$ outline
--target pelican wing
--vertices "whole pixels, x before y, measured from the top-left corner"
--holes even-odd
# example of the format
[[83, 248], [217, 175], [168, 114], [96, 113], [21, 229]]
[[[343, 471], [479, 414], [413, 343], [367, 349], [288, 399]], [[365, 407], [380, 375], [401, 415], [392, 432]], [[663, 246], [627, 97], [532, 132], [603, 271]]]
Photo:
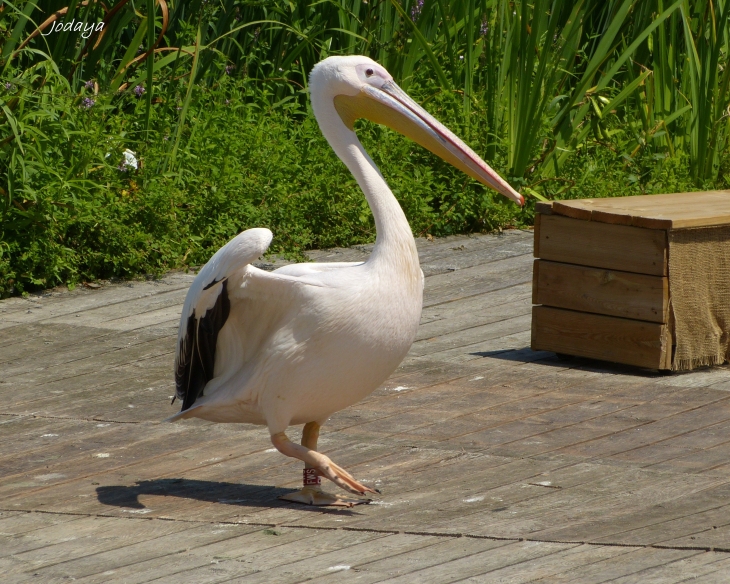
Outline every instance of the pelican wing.
[[182, 410], [188, 409], [202, 393], [206, 385], [214, 375], [215, 354], [218, 334], [226, 322], [230, 313], [230, 302], [227, 289], [228, 279], [214, 281], [205, 291], [214, 290], [203, 296], [203, 300], [209, 300], [206, 296], [213, 297], [213, 307], [205, 308], [206, 302], [198, 302], [199, 310], [195, 310], [188, 318], [183, 341], [180, 346], [175, 373], [176, 385], [176, 396], [183, 401]]
[[281, 275], [285, 275], [297, 277], [311, 275], [335, 270], [345, 268], [349, 268], [361, 265], [365, 262], [339, 262], [317, 263], [308, 263], [290, 264], [274, 270], [273, 274]]
[[213, 377], [218, 334], [225, 324], [230, 314], [229, 279], [241, 273], [247, 265], [262, 255], [268, 247], [272, 238], [271, 232], [266, 229], [251, 229], [240, 234], [223, 246], [199, 272], [188, 291], [181, 316], [175, 363], [176, 398], [182, 401], [182, 411], [189, 409], [202, 394], [206, 385]]

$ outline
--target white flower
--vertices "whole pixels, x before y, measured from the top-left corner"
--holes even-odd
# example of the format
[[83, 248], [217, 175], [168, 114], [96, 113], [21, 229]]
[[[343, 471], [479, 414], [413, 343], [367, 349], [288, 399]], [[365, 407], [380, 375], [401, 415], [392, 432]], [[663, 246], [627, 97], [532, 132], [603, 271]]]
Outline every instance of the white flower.
[[138, 161], [134, 152], [129, 149], [125, 149], [123, 153], [124, 159], [122, 164], [126, 167], [131, 167], [137, 170], [138, 168]]

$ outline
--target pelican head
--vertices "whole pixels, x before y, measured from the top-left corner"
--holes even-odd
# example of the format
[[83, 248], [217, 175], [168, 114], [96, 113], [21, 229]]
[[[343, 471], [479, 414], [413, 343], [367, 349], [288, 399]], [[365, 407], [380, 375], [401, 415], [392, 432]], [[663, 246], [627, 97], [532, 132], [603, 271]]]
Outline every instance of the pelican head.
[[481, 183], [490, 187], [522, 206], [525, 199], [518, 193], [470, 148], [407, 95], [395, 82], [387, 70], [366, 56], [332, 56], [318, 63], [311, 72], [310, 83], [313, 110], [320, 124], [323, 125], [323, 104], [332, 103], [339, 117], [347, 128], [352, 131], [356, 119], [365, 118], [393, 129], [411, 139]]

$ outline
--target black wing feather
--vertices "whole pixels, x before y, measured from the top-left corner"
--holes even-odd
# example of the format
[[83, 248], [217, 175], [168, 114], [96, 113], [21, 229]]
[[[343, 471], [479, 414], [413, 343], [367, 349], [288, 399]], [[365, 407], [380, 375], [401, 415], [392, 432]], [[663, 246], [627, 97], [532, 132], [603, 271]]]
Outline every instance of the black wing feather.
[[[181, 411], [188, 410], [201, 395], [206, 385], [214, 377], [215, 354], [218, 335], [227, 320], [230, 313], [230, 303], [227, 292], [227, 280], [223, 280], [221, 290], [214, 305], [198, 320], [193, 313], [188, 319], [186, 335], [180, 348], [180, 352], [176, 374], [176, 394], [183, 402]], [[218, 282], [213, 281], [205, 289]]]

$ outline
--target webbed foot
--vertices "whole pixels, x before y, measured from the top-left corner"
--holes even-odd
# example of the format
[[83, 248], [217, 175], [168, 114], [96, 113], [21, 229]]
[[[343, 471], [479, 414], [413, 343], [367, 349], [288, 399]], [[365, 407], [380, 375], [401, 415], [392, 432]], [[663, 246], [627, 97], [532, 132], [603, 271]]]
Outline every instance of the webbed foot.
[[372, 499], [362, 499], [331, 494], [321, 490], [320, 486], [305, 486], [299, 491], [280, 496], [279, 499], [285, 500], [307, 505], [322, 506], [330, 506], [351, 507], [361, 504], [369, 504]]

